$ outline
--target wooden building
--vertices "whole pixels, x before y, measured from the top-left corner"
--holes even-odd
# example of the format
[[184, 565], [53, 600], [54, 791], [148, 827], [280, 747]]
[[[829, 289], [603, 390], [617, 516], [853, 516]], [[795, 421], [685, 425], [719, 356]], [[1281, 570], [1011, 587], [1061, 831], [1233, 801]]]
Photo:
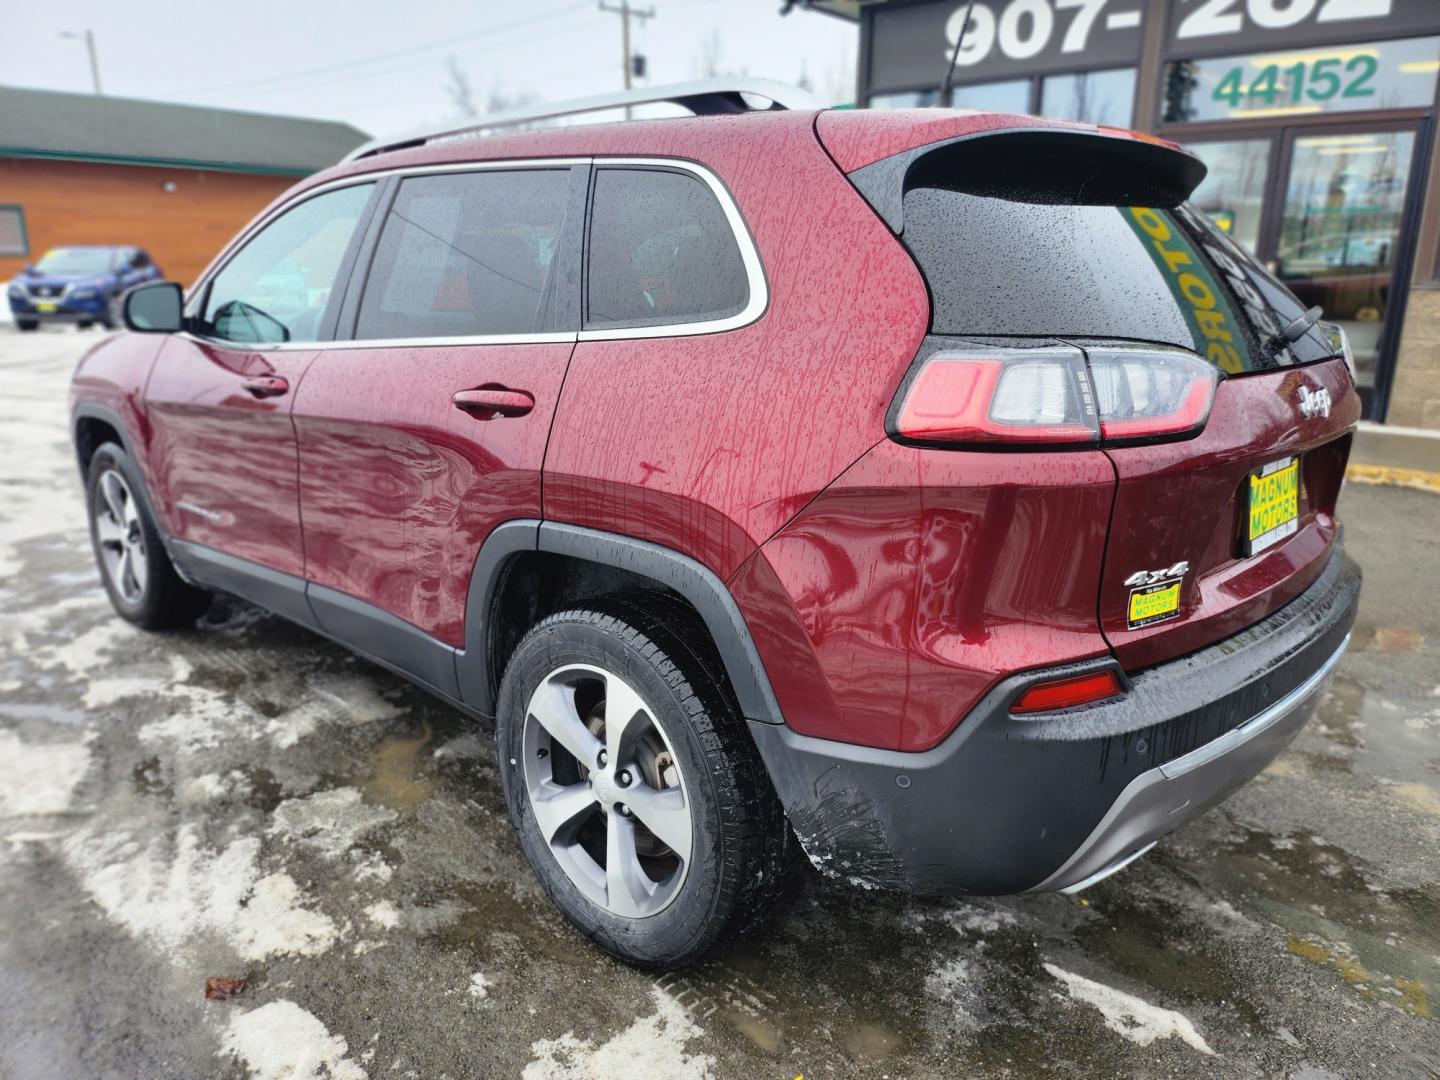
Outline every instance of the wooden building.
[[169, 278], [188, 285], [239, 228], [295, 180], [333, 163], [367, 138], [362, 132], [342, 123], [106, 97], [0, 87], [0, 281], [10, 278], [53, 247], [75, 244], [124, 244], [146, 248]]

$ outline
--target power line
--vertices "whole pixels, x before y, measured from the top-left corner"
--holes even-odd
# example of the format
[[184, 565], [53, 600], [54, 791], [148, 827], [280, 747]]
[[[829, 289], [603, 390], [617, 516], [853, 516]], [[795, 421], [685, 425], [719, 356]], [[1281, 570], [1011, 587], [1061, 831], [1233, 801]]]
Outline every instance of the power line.
[[407, 57], [412, 57], [437, 49], [453, 48], [456, 43], [490, 37], [561, 17], [589, 6], [586, 0], [581, 0], [554, 11], [464, 35], [456, 35], [405, 48], [358, 58], [336, 64], [281, 74], [177, 92], [177, 96], [194, 96], [239, 89], [247, 89], [307, 80], [314, 77], [352, 70]]

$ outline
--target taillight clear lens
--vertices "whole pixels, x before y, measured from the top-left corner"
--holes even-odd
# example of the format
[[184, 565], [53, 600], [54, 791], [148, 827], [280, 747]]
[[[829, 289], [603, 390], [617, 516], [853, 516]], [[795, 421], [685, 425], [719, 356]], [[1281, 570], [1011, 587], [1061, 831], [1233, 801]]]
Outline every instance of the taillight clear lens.
[[1112, 443], [1181, 436], [1201, 431], [1209, 415], [1219, 371], [1209, 363], [1184, 352], [1144, 349], [1087, 349], [1087, 355], [1096, 393], [1102, 441]]
[[1208, 418], [1219, 376], [1218, 369], [1190, 353], [1158, 347], [1079, 348], [1046, 346], [1027, 349], [938, 353], [925, 361], [901, 396], [892, 416], [891, 433], [906, 441], [955, 447], [1101, 445], [1185, 438], [1200, 431]]
[[1005, 350], [987, 355], [940, 353], [930, 358], [916, 375], [900, 403], [893, 426], [896, 434], [915, 441], [982, 445], [1001, 443], [1055, 445], [1093, 443], [1099, 436], [1083, 355], [1078, 349], [1038, 348], [1026, 350]]

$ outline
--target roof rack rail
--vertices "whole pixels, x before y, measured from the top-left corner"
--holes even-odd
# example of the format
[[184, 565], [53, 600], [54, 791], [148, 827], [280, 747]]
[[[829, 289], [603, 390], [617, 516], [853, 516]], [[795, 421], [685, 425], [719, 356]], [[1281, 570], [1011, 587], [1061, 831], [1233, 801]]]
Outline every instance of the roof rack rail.
[[[371, 140], [350, 152], [342, 161], [347, 162], [389, 151], [423, 145], [430, 142], [545, 120], [643, 104], [672, 103], [689, 109], [695, 115], [733, 114], [766, 111], [822, 108], [824, 104], [803, 88], [775, 80], [717, 78], [657, 87], [623, 91], [556, 103], [538, 105], [483, 117], [456, 127], [415, 131], [403, 136]], [[756, 108], [746, 101], [744, 95], [755, 95], [771, 102], [767, 108]]]

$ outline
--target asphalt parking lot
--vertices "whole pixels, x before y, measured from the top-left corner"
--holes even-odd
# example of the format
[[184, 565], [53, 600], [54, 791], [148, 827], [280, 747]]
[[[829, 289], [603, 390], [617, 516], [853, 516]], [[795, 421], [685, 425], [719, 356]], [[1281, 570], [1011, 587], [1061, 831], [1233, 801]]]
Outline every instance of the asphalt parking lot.
[[[457, 1078], [742, 1078], [1029, 1076], [1440, 1077], [1440, 521], [1440, 496], [1401, 487], [1350, 483], [1342, 499], [1350, 549], [1367, 573], [1354, 642], [1314, 721], [1258, 781], [1087, 895], [931, 902], [858, 891], [804, 872], [769, 926], [684, 977], [649, 978], [597, 954], [570, 932], [533, 883], [507, 822], [488, 734], [422, 693], [319, 638], [237, 602], [219, 601], [195, 630], [157, 638], [113, 618], [94, 571], [65, 423], [66, 379], [95, 334], [61, 330], [23, 336], [0, 327], [0, 1072], [4, 1080], [68, 1077]], [[206, 1001], [209, 977], [247, 979], [238, 997]]]

